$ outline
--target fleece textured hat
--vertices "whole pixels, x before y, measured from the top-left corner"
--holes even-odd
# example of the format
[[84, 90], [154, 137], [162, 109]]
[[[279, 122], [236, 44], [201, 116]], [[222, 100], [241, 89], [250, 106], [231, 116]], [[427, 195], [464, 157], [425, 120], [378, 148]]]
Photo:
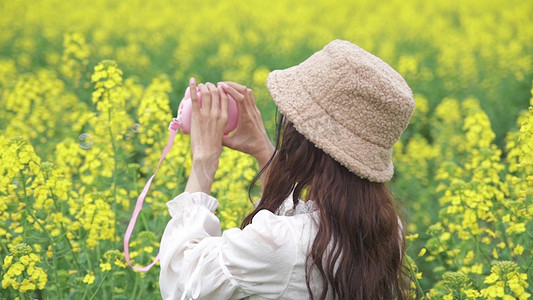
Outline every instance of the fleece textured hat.
[[406, 82], [394, 69], [380, 59], [348, 41], [334, 40], [300, 64], [284, 70], [276, 70], [270, 73], [267, 79], [267, 87], [280, 112], [294, 125], [297, 131], [352, 172], [373, 182], [386, 182], [392, 178], [394, 170], [392, 159], [392, 148], [408, 124], [414, 108], [413, 94]]

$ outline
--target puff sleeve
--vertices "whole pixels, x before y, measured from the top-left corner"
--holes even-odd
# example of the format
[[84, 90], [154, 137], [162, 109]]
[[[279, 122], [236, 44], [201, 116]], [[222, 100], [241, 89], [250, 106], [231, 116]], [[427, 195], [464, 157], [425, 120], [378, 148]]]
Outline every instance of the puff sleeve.
[[268, 299], [276, 299], [281, 297], [289, 284], [296, 260], [296, 240], [291, 231], [286, 217], [275, 215], [268, 211], [260, 211], [253, 219], [252, 223], [242, 230], [237, 228], [226, 230], [222, 235], [219, 220], [213, 213], [218, 204], [216, 199], [204, 193], [183, 193], [167, 203], [172, 218], [168, 223], [161, 241], [160, 254], [160, 288], [163, 299], [242, 299], [256, 294]]

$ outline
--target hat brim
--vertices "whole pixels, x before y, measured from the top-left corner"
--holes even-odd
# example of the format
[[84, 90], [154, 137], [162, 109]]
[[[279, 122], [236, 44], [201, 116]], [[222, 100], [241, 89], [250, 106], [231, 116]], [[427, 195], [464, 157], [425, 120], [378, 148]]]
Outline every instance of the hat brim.
[[267, 87], [280, 112], [295, 126], [296, 130], [302, 134], [312, 143], [357, 175], [374, 182], [386, 182], [392, 178], [394, 171], [392, 160], [392, 149], [387, 149], [361, 138], [328, 115], [327, 110], [320, 106], [309, 91], [305, 90], [304, 86], [300, 81], [300, 66], [298, 65], [287, 69], [271, 71], [267, 79]]

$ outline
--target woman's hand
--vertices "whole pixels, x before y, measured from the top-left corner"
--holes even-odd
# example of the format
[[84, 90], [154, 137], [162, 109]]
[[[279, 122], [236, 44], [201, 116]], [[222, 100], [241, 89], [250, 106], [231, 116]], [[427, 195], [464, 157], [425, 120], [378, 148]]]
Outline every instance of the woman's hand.
[[222, 144], [228, 147], [254, 156], [257, 160], [261, 169], [268, 161], [274, 152], [274, 147], [269, 139], [264, 126], [259, 109], [257, 108], [252, 90], [242, 85], [232, 82], [224, 82], [219, 84], [224, 90], [236, 100], [238, 109], [238, 122], [236, 128], [231, 136], [224, 136], [222, 139]]
[[222, 140], [228, 119], [228, 97], [221, 87], [217, 87], [210, 83], [197, 85], [202, 95], [202, 103], [201, 108], [196, 91], [197, 89], [195, 79], [191, 78], [189, 83], [192, 107], [192, 113], [190, 139], [193, 162], [189, 178], [186, 186], [185, 191], [191, 193], [200, 191], [209, 194], [211, 190], [213, 179], [219, 164], [219, 160], [222, 150]]

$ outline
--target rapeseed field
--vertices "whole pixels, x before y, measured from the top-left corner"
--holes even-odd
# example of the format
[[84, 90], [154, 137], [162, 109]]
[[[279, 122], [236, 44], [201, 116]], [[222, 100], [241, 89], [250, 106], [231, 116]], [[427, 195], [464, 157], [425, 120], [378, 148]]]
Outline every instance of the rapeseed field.
[[[390, 185], [403, 206], [407, 223], [408, 255], [406, 260], [412, 281], [412, 298], [451, 299], [529, 299], [533, 291], [533, 5], [527, 0], [455, 1], [390, 0], [328, 1], [235, 1], [43, 0], [39, 1], [0, 1], [0, 299], [159, 299], [158, 266], [146, 273], [134, 271], [126, 265], [121, 242], [136, 199], [154, 169], [168, 138], [168, 124], [174, 115], [191, 75], [200, 82], [237, 81], [253, 89], [269, 133], [273, 138], [276, 113], [265, 84], [269, 71], [294, 66], [335, 38], [348, 39], [387, 62], [405, 77], [415, 94], [416, 108], [411, 124], [394, 149], [395, 175]], [[169, 218], [165, 203], [183, 190], [191, 164], [188, 135], [178, 134], [172, 149], [154, 181], [130, 243], [132, 259], [136, 265], [147, 265], [158, 252], [159, 239]], [[217, 212], [224, 229], [238, 226], [251, 208], [247, 187], [258, 170], [254, 158], [225, 148], [212, 190], [221, 203]]]

